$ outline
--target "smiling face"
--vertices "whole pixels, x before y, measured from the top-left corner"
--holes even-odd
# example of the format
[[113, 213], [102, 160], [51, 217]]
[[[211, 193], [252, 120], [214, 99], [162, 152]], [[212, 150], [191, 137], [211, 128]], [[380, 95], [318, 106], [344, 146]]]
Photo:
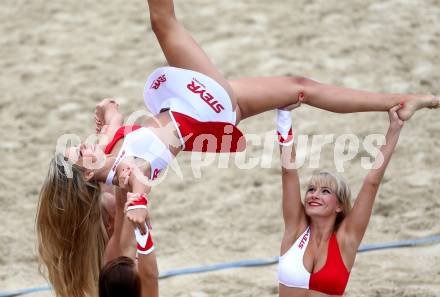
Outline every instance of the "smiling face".
[[88, 170], [98, 169], [102, 167], [104, 163], [105, 159], [105, 154], [101, 147], [95, 144], [80, 144], [80, 145], [72, 147], [67, 148], [64, 155], [71, 163], [79, 166], [84, 169], [90, 169]]
[[306, 214], [309, 216], [319, 215], [320, 216], [331, 216], [338, 213], [342, 211], [342, 209], [334, 190], [330, 187], [326, 185], [310, 184], [307, 189], [305, 200], [305, 206]]
[[313, 175], [307, 188], [304, 203], [306, 215], [311, 218], [316, 217], [329, 217], [336, 216], [335, 224], [337, 227], [351, 209], [350, 195], [350, 189], [341, 177], [332, 173], [322, 171]]

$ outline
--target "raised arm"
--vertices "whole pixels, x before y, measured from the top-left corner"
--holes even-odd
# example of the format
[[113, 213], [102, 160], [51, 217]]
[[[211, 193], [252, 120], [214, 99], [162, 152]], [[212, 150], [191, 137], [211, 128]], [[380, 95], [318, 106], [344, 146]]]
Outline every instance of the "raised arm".
[[[114, 232], [106, 248], [104, 264], [121, 257], [128, 257], [136, 261], [137, 254], [137, 269], [140, 280], [142, 297], [158, 297], [158, 270], [156, 258], [154, 251], [154, 245], [150, 230], [146, 228], [146, 232], [143, 236], [138, 229], [133, 233], [133, 227], [125, 216], [124, 211], [126, 203], [127, 192], [123, 188], [115, 187], [116, 209], [115, 223]], [[139, 194], [131, 194], [128, 202], [136, 201], [142, 196]]]
[[153, 241], [151, 234], [151, 231], [147, 229], [147, 233], [143, 237], [144, 241], [142, 242], [140, 233], [136, 233], [136, 238], [139, 239], [137, 244], [138, 252], [137, 251], [138, 259], [138, 270], [141, 281], [141, 285], [142, 297], [155, 297], [159, 296], [158, 279], [159, 275]]
[[293, 142], [292, 131], [291, 116], [290, 111], [278, 110], [277, 113], [277, 117], [278, 125], [277, 125], [281, 156], [282, 170], [282, 209], [286, 233], [295, 237], [302, 229], [306, 228], [306, 218], [303, 205], [301, 201], [300, 184], [298, 173], [295, 165], [296, 153]]
[[132, 223], [134, 228], [139, 228], [142, 234], [146, 234], [147, 230], [145, 227], [145, 222], [151, 228], [148, 209], [147, 208], [148, 200], [147, 196], [151, 189], [149, 182], [149, 180], [136, 165], [131, 166], [128, 164], [124, 163], [117, 166], [118, 186], [127, 191], [127, 199], [140, 196], [139, 201], [126, 204], [126, 218]]
[[153, 252], [147, 255], [140, 255], [138, 259], [138, 268], [139, 274], [141, 281], [141, 285], [142, 297], [155, 297], [159, 296], [158, 276], [159, 276], [156, 259], [155, 252]]
[[350, 240], [351, 245], [357, 249], [364, 235], [372, 213], [373, 206], [377, 192], [387, 167], [397, 144], [401, 130], [403, 126], [403, 121], [399, 119], [397, 112], [403, 105], [392, 107], [389, 112], [389, 117], [390, 123], [388, 131], [386, 135], [386, 144], [382, 146], [373, 166], [365, 178], [363, 184], [354, 204], [353, 209], [340, 226]]
[[123, 189], [118, 187], [114, 187], [115, 203], [115, 209], [114, 230], [112, 235], [106, 247], [104, 258], [104, 264], [123, 255], [134, 259], [135, 253], [134, 245], [135, 239], [133, 235], [132, 228], [128, 221], [125, 217], [124, 211], [127, 198], [127, 191]]
[[[147, 227], [144, 222], [144, 226], [146, 230], [145, 234], [141, 234], [140, 230], [136, 228], [134, 230], [135, 237], [137, 242], [136, 246], [137, 250], [137, 254], [138, 264], [137, 262], [139, 276], [141, 281], [141, 287], [142, 297], [158, 297], [158, 276], [159, 276], [156, 258], [154, 250], [155, 248], [151, 233], [151, 229]], [[137, 194], [132, 194], [127, 203], [135, 203], [141, 199], [143, 195]], [[131, 229], [131, 233], [133, 234], [133, 229]]]

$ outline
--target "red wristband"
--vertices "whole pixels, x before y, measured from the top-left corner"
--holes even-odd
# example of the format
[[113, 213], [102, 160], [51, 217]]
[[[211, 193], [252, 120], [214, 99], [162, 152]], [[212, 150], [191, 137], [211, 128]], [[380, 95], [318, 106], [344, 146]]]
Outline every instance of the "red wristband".
[[151, 233], [147, 225], [145, 223], [146, 232], [148, 232], [144, 235], [142, 235], [138, 227], [134, 231], [137, 243], [136, 248], [137, 246], [137, 253], [140, 254], [147, 255], [154, 251], [154, 243], [152, 239]]
[[146, 196], [147, 195], [141, 194], [137, 199], [133, 200], [128, 204], [127, 209], [128, 210], [130, 210], [140, 208], [147, 208], [148, 202], [148, 200]]
[[285, 137], [287, 138], [284, 138], [282, 134], [278, 131], [277, 130], [278, 137], [278, 141], [280, 145], [290, 145], [293, 141], [293, 135], [292, 128], [290, 128], [287, 135]]
[[140, 254], [146, 255], [150, 253], [154, 250], [154, 243], [152, 239], [151, 232], [148, 232], [147, 242], [146, 242], [145, 246], [142, 246], [138, 241], [137, 244], [137, 252]]

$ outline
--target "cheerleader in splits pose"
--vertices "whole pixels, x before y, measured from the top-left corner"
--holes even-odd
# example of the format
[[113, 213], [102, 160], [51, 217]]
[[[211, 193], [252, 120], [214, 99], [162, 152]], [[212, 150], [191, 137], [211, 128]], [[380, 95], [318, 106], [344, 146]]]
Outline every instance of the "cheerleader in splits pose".
[[278, 129], [283, 168], [282, 169], [282, 207], [285, 226], [284, 235], [282, 241], [278, 270], [279, 290], [280, 297], [297, 296], [339, 296], [343, 295], [353, 266], [358, 248], [365, 233], [372, 211], [378, 189], [399, 138], [403, 123], [399, 118], [397, 113], [401, 106], [390, 108], [389, 115], [390, 122], [386, 138], [386, 144], [380, 148], [380, 153], [383, 158], [377, 157], [374, 165], [365, 178], [352, 208], [350, 200], [351, 192], [344, 179], [334, 173], [323, 171], [315, 173], [311, 178], [308, 184], [303, 204], [301, 200], [300, 185], [297, 171], [292, 165], [295, 161], [295, 150], [292, 139], [288, 132], [291, 128], [291, 117], [289, 111], [278, 110]]
[[[156, 177], [180, 151], [238, 151], [244, 149], [242, 134], [236, 126], [241, 120], [266, 111], [289, 106], [300, 101], [319, 108], [341, 113], [372, 111], [386, 111], [403, 101], [406, 106], [399, 111], [399, 117], [403, 120], [409, 119], [417, 109], [438, 107], [440, 102], [435, 96], [423, 95], [378, 94], [326, 85], [301, 77], [247, 78], [229, 81], [223, 77], [201, 48], [175, 18], [173, 0], [148, 0], [151, 25], [169, 65], [154, 71], [149, 77], [144, 90], [145, 104], [155, 116], [143, 125], [108, 129], [112, 139], [106, 146], [85, 144], [70, 148], [63, 154], [57, 155], [51, 162], [48, 175], [40, 192], [37, 220], [38, 244], [40, 257], [47, 267], [49, 278], [58, 296], [79, 297], [96, 294], [96, 287], [105, 244], [105, 231], [102, 227], [99, 203], [100, 188], [98, 183], [118, 184], [119, 176], [129, 170], [133, 170], [126, 187], [129, 192], [142, 194], [127, 213], [127, 218], [145, 234], [146, 230], [144, 223], [148, 218], [146, 195], [149, 191], [148, 180]], [[204, 146], [202, 141], [207, 133], [212, 136], [208, 146]], [[222, 137], [226, 132], [231, 140], [226, 146], [222, 141]], [[98, 123], [105, 121], [98, 115]], [[69, 162], [69, 173], [64, 165]]]

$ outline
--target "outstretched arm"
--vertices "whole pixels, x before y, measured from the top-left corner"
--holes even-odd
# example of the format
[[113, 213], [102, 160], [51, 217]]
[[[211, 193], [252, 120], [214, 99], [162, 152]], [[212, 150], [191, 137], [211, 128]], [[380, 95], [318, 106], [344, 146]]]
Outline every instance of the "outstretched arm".
[[346, 233], [353, 247], [357, 249], [364, 235], [372, 213], [373, 206], [377, 192], [387, 167], [397, 144], [401, 130], [403, 126], [403, 121], [398, 118], [397, 111], [403, 106], [399, 105], [392, 108], [389, 112], [390, 125], [386, 137], [386, 144], [382, 146], [379, 155], [377, 156], [373, 167], [365, 178], [362, 186], [352, 210], [341, 225], [342, 230]]
[[[135, 229], [134, 233], [136, 236], [137, 246], [138, 270], [141, 282], [141, 287], [142, 297], [154, 297], [158, 296], [158, 276], [159, 276], [156, 258], [154, 250], [155, 248], [150, 229], [144, 224], [145, 229], [146, 227], [146, 234], [141, 234], [139, 229]], [[133, 194], [128, 202], [133, 201], [137, 201], [143, 196], [139, 194]]]
[[[290, 111], [281, 110], [277, 110], [277, 127], [280, 147], [282, 168], [282, 208], [285, 227], [285, 234], [291, 236], [293, 240], [299, 232], [306, 227], [306, 219], [304, 211], [304, 207], [301, 201], [300, 184], [298, 173], [295, 164], [296, 154], [293, 142], [291, 118]], [[290, 240], [286, 240], [290, 242], [285, 245], [291, 246]]]
[[287, 146], [280, 146], [281, 156], [283, 160], [282, 175], [282, 209], [286, 232], [291, 233], [295, 233], [306, 225], [306, 219], [304, 211], [304, 207], [301, 201], [300, 184], [298, 173], [295, 168], [287, 168], [283, 166], [294, 167], [296, 155], [294, 144]]
[[115, 207], [114, 230], [112, 235], [106, 247], [104, 259], [104, 264], [123, 255], [129, 257], [134, 258], [135, 253], [134, 244], [135, 240], [133, 235], [132, 228], [128, 221], [125, 217], [124, 212], [127, 196], [127, 191], [123, 189], [118, 187], [114, 187], [115, 203]]
[[[137, 263], [139, 276], [141, 281], [141, 289], [142, 297], [158, 297], [158, 270], [153, 241], [150, 233], [148, 229], [146, 235], [142, 235], [137, 231], [136, 237], [132, 226], [124, 214], [124, 210], [127, 198], [127, 191], [115, 186], [116, 210], [114, 233], [107, 246], [104, 261], [105, 263], [122, 256], [129, 257], [134, 260], [137, 252], [138, 263]], [[140, 194], [134, 194], [130, 196], [132, 200], [139, 198]]]
[[159, 274], [157, 264], [156, 256], [154, 251], [147, 255], [138, 255], [138, 268], [139, 274], [141, 281], [141, 285], [142, 297], [155, 297], [159, 296], [159, 291], [158, 280]]
[[127, 199], [141, 195], [141, 199], [133, 203], [127, 202], [126, 207], [126, 218], [132, 223], [135, 228], [139, 228], [142, 234], [145, 234], [147, 231], [145, 223], [151, 228], [148, 209], [147, 208], [148, 201], [147, 196], [151, 189], [148, 177], [145, 176], [137, 166], [131, 166], [124, 163], [119, 165], [117, 169], [118, 181], [118, 186], [126, 191]]

